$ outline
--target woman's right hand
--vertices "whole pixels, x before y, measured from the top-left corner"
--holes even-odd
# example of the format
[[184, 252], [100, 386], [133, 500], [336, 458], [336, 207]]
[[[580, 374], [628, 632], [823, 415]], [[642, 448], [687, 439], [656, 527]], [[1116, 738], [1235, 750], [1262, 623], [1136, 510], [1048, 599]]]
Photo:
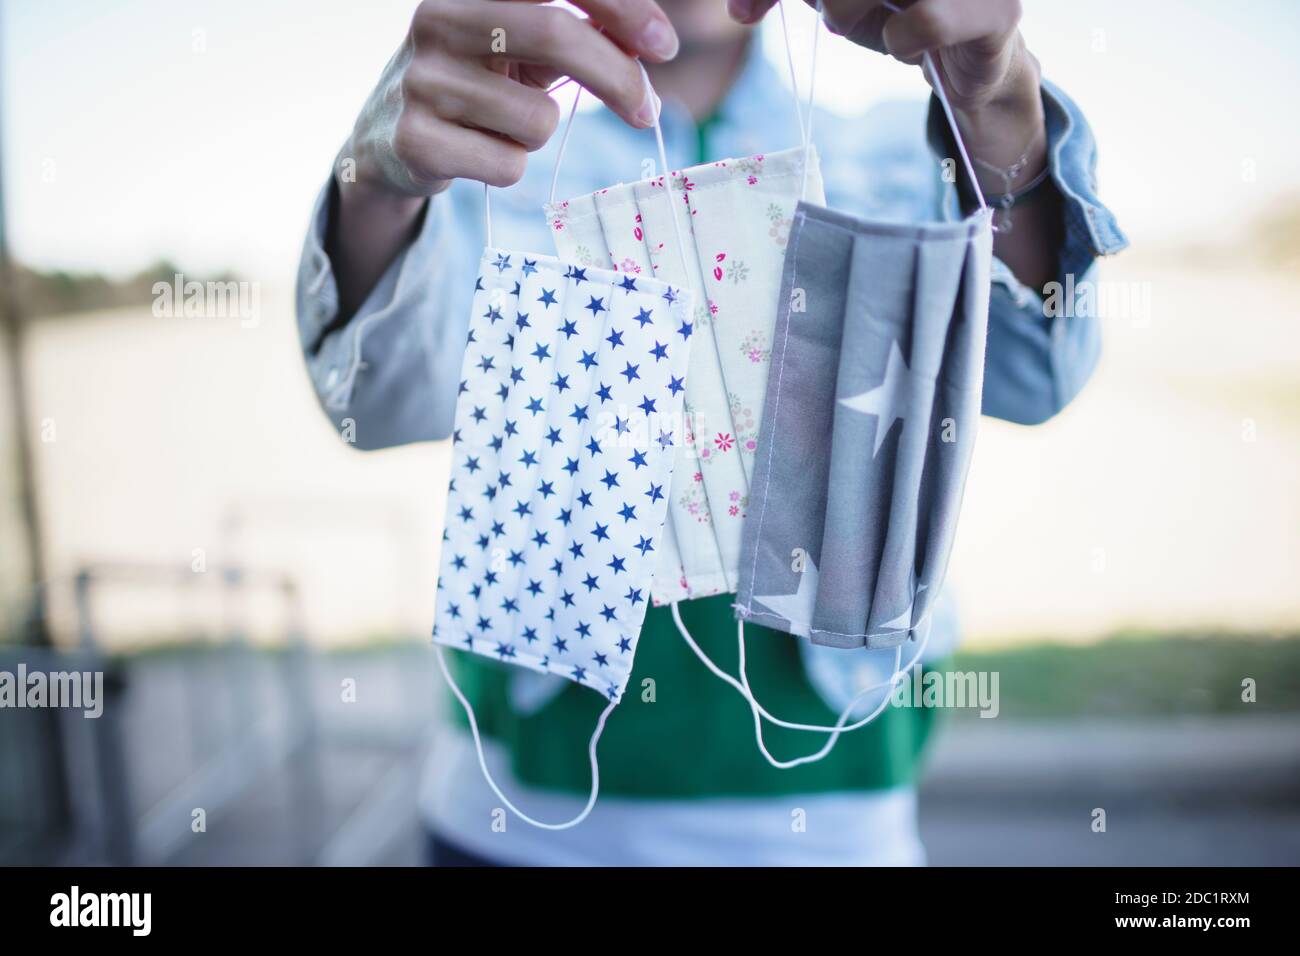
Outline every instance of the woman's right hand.
[[574, 0], [591, 18], [584, 20], [559, 7], [515, 0], [424, 0], [416, 11], [403, 46], [390, 63], [357, 122], [351, 142], [358, 179], [406, 196], [429, 196], [446, 188], [454, 178], [467, 178], [502, 188], [518, 181], [524, 173], [528, 153], [543, 146], [558, 127], [559, 107], [545, 90], [560, 77], [570, 76], [626, 121], [639, 128], [652, 126], [655, 108], [634, 55], [659, 63], [676, 55], [678, 42], [670, 22], [654, 0]]
[[463, 178], [505, 188], [523, 177], [528, 153], [543, 146], [558, 126], [559, 108], [545, 90], [561, 76], [570, 76], [633, 126], [651, 127], [656, 109], [634, 56], [660, 63], [676, 55], [679, 42], [669, 20], [654, 0], [573, 0], [591, 19], [582, 19], [561, 8], [522, 0], [424, 0], [418, 7], [402, 47], [391, 60], [362, 111], [335, 167], [338, 202], [326, 245], [338, 286], [340, 314], [335, 321], [348, 319], [413, 236], [425, 199], [447, 188], [454, 179]]

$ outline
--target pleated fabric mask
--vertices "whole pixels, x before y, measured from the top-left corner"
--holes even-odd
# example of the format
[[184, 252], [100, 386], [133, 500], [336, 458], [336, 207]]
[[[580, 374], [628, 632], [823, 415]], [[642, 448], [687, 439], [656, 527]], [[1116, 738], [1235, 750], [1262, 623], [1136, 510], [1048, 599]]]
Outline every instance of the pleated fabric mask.
[[[680, 416], [691, 342], [672, 333], [691, 317], [692, 293], [650, 276], [630, 276], [536, 254], [492, 248], [490, 210], [487, 243], [477, 276], [455, 416], [451, 465], [433, 637], [441, 671], [467, 714], [484, 776], [502, 802], [526, 822], [550, 830], [574, 826], [588, 815], [599, 791], [596, 743], [629, 678], [662, 542], [675, 451], [670, 438], [653, 429], [651, 418]], [[583, 813], [564, 823], [540, 823], [513, 806], [487, 770], [474, 711], [445, 664], [444, 645], [562, 677], [591, 688], [608, 700], [589, 742], [593, 788]]]
[[[783, 278], [750, 512], [745, 526], [736, 610], [741, 667], [738, 681], [709, 662], [676, 617], [683, 636], [710, 669], [738, 689], [751, 705], [760, 749], [774, 766], [794, 766], [825, 757], [840, 733], [868, 724], [888, 703], [887, 692], [865, 718], [846, 723], [865, 696], [894, 686], [921, 657], [932, 611], [946, 571], [980, 413], [992, 252], [991, 218], [941, 83], [933, 83], [981, 208], [967, 219], [950, 223], [900, 224], [863, 220], [802, 201], [795, 213]], [[793, 724], [773, 717], [754, 699], [744, 672], [744, 622], [757, 622], [828, 646], [895, 650], [891, 679], [864, 690], [831, 726]], [[820, 752], [790, 761], [775, 761], [762, 744], [761, 719], [786, 727], [832, 734]], [[922, 642], [903, 668], [902, 645], [916, 635]], [[928, 54], [923, 67], [936, 75]]]
[[[794, 210], [801, 194], [825, 202], [815, 151], [799, 147], [775, 153], [709, 163], [630, 184], [616, 185], [579, 198], [547, 204], [547, 213], [560, 257], [587, 265], [612, 268], [629, 277], [652, 275], [692, 294], [696, 306], [675, 332], [675, 341], [694, 339], [682, 422], [664, 422], [664, 429], [680, 435], [669, 505], [669, 518], [652, 596], [657, 605], [737, 590], [743, 524], [751, 508], [751, 479], [761, 449], [760, 426], [770, 362], [780, 283]], [[678, 248], [671, 206], [684, 215], [683, 246]]]
[[625, 288], [615, 272], [567, 265], [550, 257], [486, 249], [477, 278], [456, 413], [437, 612], [437, 641], [575, 680], [616, 701], [626, 684], [653, 576], [673, 461], [671, 452], [646, 425], [650, 414], [680, 409], [689, 343], [671, 343], [669, 333], [688, 298], [665, 304], [666, 284], [643, 278]]
[[[756, 471], [754, 508], [746, 530], [737, 612], [742, 618], [838, 647], [891, 647], [904, 641], [926, 619], [943, 583], [980, 415], [992, 245], [987, 212], [951, 224], [895, 225], [861, 220], [803, 204], [796, 213], [782, 298], [807, 303], [805, 313], [784, 306], [778, 321], [774, 370], [764, 415], [765, 452]], [[769, 435], [781, 435], [778, 448]]]

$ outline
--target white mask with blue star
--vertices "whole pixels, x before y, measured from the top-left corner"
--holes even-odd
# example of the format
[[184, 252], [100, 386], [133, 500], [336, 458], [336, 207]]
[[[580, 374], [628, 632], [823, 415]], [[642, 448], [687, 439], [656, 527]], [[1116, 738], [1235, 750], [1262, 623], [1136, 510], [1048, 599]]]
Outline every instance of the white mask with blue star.
[[626, 687], [658, 560], [674, 460], [674, 423], [681, 413], [690, 343], [674, 333], [691, 314], [691, 294], [657, 279], [567, 264], [551, 257], [487, 249], [477, 278], [456, 409], [452, 463], [440, 567], [434, 641], [571, 680], [617, 702]]

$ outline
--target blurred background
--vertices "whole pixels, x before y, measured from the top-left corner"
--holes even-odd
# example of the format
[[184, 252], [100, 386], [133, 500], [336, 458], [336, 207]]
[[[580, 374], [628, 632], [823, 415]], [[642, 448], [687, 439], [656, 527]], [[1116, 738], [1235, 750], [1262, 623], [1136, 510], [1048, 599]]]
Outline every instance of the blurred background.
[[[310, 206], [353, 119], [409, 22], [411, 0], [186, 0], [0, 2], [0, 79], [5, 247], [0, 390], [0, 669], [104, 670], [106, 711], [97, 721], [63, 710], [0, 710], [0, 863], [418, 863], [415, 784], [442, 696], [426, 655], [449, 448], [444, 443], [361, 454], [346, 446], [318, 409], [298, 353], [291, 287]], [[1000, 719], [954, 716], [933, 754], [922, 790], [922, 831], [933, 863], [1300, 864], [1300, 272], [1300, 136], [1288, 93], [1300, 83], [1300, 6], [1281, 0], [1065, 4], [1027, 0], [1023, 32], [1049, 75], [1081, 103], [1101, 143], [1100, 189], [1134, 246], [1101, 270], [1105, 353], [1094, 382], [1064, 414], [1037, 430], [985, 423], [950, 576], [967, 624], [959, 667], [1001, 671]], [[881, 100], [924, 95], [916, 72], [835, 41], [822, 43], [818, 97], [847, 120]], [[238, 279], [257, 294], [255, 317], [157, 316], [151, 287], [180, 271], [189, 279]], [[1102, 804], [1122, 839], [1095, 840], [1086, 813]], [[791, 3], [797, 49], [807, 49], [812, 13]], [[190, 830], [192, 807], [203, 806], [220, 837], [197, 838]], [[766, 53], [783, 58], [779, 33], [767, 32]]]

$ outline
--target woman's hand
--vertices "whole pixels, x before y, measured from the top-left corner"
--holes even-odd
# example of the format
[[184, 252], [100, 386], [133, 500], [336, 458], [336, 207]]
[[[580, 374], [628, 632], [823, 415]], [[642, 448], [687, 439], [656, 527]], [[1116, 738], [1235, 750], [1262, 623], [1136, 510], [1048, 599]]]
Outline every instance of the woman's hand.
[[444, 189], [455, 178], [468, 178], [504, 188], [522, 177], [528, 153], [544, 145], [556, 128], [560, 111], [545, 89], [563, 75], [572, 77], [635, 127], [652, 126], [654, 106], [633, 55], [660, 62], [676, 55], [677, 35], [655, 0], [576, 0], [592, 19], [582, 20], [562, 8], [515, 0], [425, 0], [418, 6], [403, 46], [391, 62], [357, 122], [353, 138], [358, 177], [405, 195], [426, 196]]
[[[1001, 196], [1032, 180], [1047, 163], [1047, 141], [1038, 62], [1027, 49], [1020, 34], [1021, 5], [1019, 0], [822, 0], [820, 5], [828, 28], [860, 45], [918, 65], [928, 52], [954, 111], [964, 141], [977, 166], [976, 175], [983, 193], [995, 204]], [[995, 237], [995, 252], [1027, 286], [1039, 287], [1056, 275], [1059, 240], [1059, 200], [1049, 187], [1028, 204], [1016, 205], [1013, 229], [1004, 229]], [[748, 24], [762, 18], [779, 0], [727, 0], [732, 17]]]
[[560, 109], [545, 90], [562, 75], [573, 78], [625, 120], [638, 127], [652, 126], [655, 107], [634, 56], [660, 63], [676, 55], [679, 39], [655, 0], [573, 0], [591, 19], [582, 19], [561, 8], [520, 0], [424, 0], [417, 8], [406, 37], [364, 107], [335, 167], [339, 201], [326, 246], [338, 281], [341, 319], [350, 316], [412, 235], [426, 200], [460, 177], [505, 188], [524, 175], [528, 153], [544, 145], [556, 129]]
[[[867, 0], [822, 0], [820, 5], [828, 28], [860, 45], [912, 64], [920, 63], [924, 52], [930, 52], [954, 107], [960, 110], [976, 110], [1020, 88], [1017, 83], [1029, 58], [1017, 29], [1022, 14], [1019, 0]], [[761, 19], [779, 0], [727, 0], [731, 15], [740, 22], [751, 23]], [[816, 8], [816, 0], [804, 0]], [[902, 7], [896, 12], [890, 6]]]

